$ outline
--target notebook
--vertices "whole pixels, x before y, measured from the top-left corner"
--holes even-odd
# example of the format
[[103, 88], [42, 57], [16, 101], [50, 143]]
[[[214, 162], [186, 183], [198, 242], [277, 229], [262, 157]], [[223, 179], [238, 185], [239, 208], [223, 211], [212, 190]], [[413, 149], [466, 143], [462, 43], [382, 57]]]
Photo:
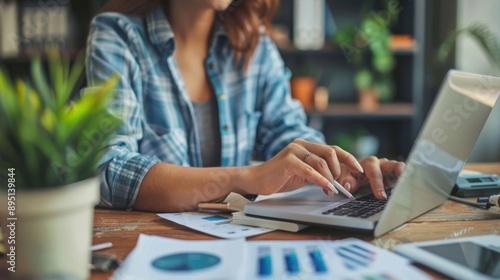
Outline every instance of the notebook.
[[243, 213], [245, 212], [232, 212], [232, 218], [231, 222], [235, 224], [254, 226], [269, 228], [287, 231], [292, 232], [297, 232], [308, 227], [308, 225], [297, 223], [296, 222], [282, 221], [272, 219], [255, 217], [248, 216]]
[[[413, 146], [406, 163], [406, 167], [392, 190], [391, 196], [386, 202], [382, 202], [378, 210], [369, 215], [357, 215], [366, 212], [363, 205], [356, 205], [361, 210], [354, 216], [345, 211], [340, 211], [343, 205], [351, 201], [339, 193], [332, 202], [318, 186], [308, 186], [276, 198], [265, 199], [245, 206], [244, 211], [246, 215], [292, 221], [309, 224], [372, 232], [375, 236], [379, 236], [416, 217], [440, 205], [446, 201], [466, 160], [476, 141], [496, 101], [500, 91], [500, 78], [480, 75], [454, 70], [450, 70], [444, 80], [430, 112]], [[356, 194], [358, 201], [364, 199], [361, 194]]]
[[199, 210], [206, 211], [231, 212], [232, 214], [231, 223], [235, 224], [253, 226], [275, 229], [293, 232], [297, 232], [309, 226], [307, 225], [289, 221], [281, 221], [272, 219], [264, 218], [251, 217], [244, 214], [243, 211], [245, 205], [252, 203], [252, 201], [237, 193], [231, 192], [221, 203], [199, 203], [198, 206]]

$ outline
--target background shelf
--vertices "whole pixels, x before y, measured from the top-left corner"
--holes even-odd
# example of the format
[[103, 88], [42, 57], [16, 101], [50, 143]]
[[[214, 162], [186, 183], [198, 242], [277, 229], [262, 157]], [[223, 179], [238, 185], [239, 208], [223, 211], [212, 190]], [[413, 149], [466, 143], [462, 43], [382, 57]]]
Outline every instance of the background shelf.
[[310, 117], [335, 118], [345, 118], [369, 120], [410, 120], [414, 115], [414, 106], [410, 103], [381, 103], [379, 109], [371, 112], [361, 111], [357, 102], [352, 104], [330, 104], [325, 111], [319, 111], [315, 110], [307, 111], [307, 115]]
[[[325, 35], [325, 46], [319, 50], [298, 50], [290, 44], [281, 45], [280, 52], [287, 68], [293, 69], [312, 67], [318, 74], [317, 85], [328, 88], [330, 104], [325, 112], [312, 111], [307, 112], [310, 119], [323, 120], [320, 128], [330, 143], [340, 133], [347, 131], [352, 127], [362, 125], [367, 131], [376, 136], [382, 144], [378, 156], [398, 158], [407, 156], [423, 120], [448, 69], [454, 66], [452, 59], [443, 65], [438, 65], [435, 60], [435, 51], [449, 32], [456, 27], [456, 0], [397, 0], [402, 8], [398, 21], [393, 27], [393, 34], [407, 34], [415, 41], [411, 48], [393, 50], [397, 65], [393, 75], [396, 82], [395, 95], [391, 102], [382, 104], [379, 110], [372, 112], [363, 112], [359, 110], [353, 82], [355, 69], [347, 60], [342, 51], [331, 41], [332, 33]], [[70, 0], [57, 3], [69, 6], [69, 17], [67, 46], [72, 57], [77, 53], [69, 50], [84, 49], [91, 19], [107, 0], [94, 0], [84, 1]], [[335, 0], [326, 0], [326, 7], [331, 13], [338, 28], [348, 24], [358, 24], [363, 3], [372, 1], [376, 10], [384, 6], [384, 0], [361, 0], [357, 1]], [[29, 70], [29, 66], [33, 57], [22, 47], [16, 57], [0, 57], [0, 64], [13, 76], [25, 77]], [[293, 20], [294, 16], [293, 1], [282, 1], [273, 24], [285, 27], [289, 42], [293, 42]], [[33, 0], [9, 1], [16, 2], [20, 6], [18, 30], [22, 27], [22, 8], [35, 6], [45, 9], [43, 1]], [[455, 53], [451, 53], [448, 57], [453, 58]], [[400, 47], [409, 45], [399, 44]]]
[[[338, 44], [333, 41], [336, 30], [344, 30], [348, 27], [356, 30], [360, 28], [360, 16], [366, 7], [372, 7], [376, 12], [384, 9], [386, 3], [382, 0], [360, 1], [326, 0], [325, 8], [326, 18], [331, 18], [330, 22], [334, 22], [334, 28], [325, 24], [325, 44], [320, 50], [299, 50], [293, 46], [295, 12], [293, 3], [282, 1], [274, 23], [279, 29], [281, 33], [277, 36], [279, 49], [286, 66], [291, 69], [293, 77], [306, 76], [315, 78], [316, 85], [327, 89], [330, 103], [325, 111], [310, 110], [306, 112], [310, 125], [322, 131], [329, 144], [338, 144], [340, 139], [355, 139], [361, 132], [377, 138], [380, 146], [376, 154], [380, 157], [403, 158], [407, 157], [425, 114], [423, 106], [424, 88], [425, 32], [426, 6], [428, 1], [397, 0], [401, 9], [397, 21], [391, 28], [392, 34], [402, 34], [391, 36], [390, 43], [396, 66], [392, 76], [394, 83], [394, 96], [386, 103], [382, 103], [376, 111], [366, 112], [359, 109], [357, 91], [354, 87], [354, 78], [357, 70], [350, 58], [346, 56]], [[374, 5], [364, 7], [367, 2]]]

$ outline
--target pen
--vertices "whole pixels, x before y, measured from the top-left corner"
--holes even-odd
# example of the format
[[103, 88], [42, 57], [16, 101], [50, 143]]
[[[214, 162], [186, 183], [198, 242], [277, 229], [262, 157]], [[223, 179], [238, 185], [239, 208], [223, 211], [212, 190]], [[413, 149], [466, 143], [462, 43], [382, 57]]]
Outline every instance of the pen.
[[91, 251], [103, 250], [104, 249], [112, 247], [114, 245], [110, 242], [106, 242], [104, 243], [93, 245], [91, 247]]
[[341, 185], [336, 181], [334, 179], [333, 184], [334, 185], [330, 184], [327, 185], [332, 189], [333, 192], [338, 192], [334, 189], [331, 188], [335, 188], [337, 189], [349, 198], [351, 199], [355, 199], [353, 195], [350, 193]]

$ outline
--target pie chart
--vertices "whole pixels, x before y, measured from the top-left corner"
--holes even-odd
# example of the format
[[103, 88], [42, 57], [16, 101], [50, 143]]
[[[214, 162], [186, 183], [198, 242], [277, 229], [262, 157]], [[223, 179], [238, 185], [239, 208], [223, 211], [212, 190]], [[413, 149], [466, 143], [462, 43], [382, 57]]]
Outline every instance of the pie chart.
[[210, 254], [199, 252], [189, 252], [187, 253], [179, 253], [162, 256], [157, 258], [152, 262], [152, 266], [157, 269], [168, 272], [192, 272], [197, 270], [201, 270], [213, 267], [218, 265], [221, 261], [220, 257]]

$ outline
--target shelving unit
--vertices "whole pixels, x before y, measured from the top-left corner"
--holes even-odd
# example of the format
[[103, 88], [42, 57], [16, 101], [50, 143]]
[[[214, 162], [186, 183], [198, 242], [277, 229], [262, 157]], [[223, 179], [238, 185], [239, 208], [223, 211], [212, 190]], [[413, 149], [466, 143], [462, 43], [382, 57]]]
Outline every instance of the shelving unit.
[[360, 110], [357, 103], [345, 103], [343, 104], [330, 104], [325, 111], [312, 110], [308, 112], [309, 117], [314, 118], [320, 117], [326, 120], [331, 119], [354, 119], [363, 120], [367, 119], [376, 120], [410, 120], [414, 115], [414, 106], [410, 103], [395, 103], [381, 104], [379, 109], [368, 112]]
[[[41, 24], [41, 29], [45, 30], [44, 32], [48, 33], [49, 24], [45, 22], [48, 18], [53, 17], [53, 11], [49, 9], [55, 8], [59, 5], [68, 7], [68, 25], [66, 26], [68, 34], [64, 46], [60, 50], [69, 55], [70, 59], [74, 59], [80, 51], [84, 49], [89, 26], [91, 19], [105, 1], [106, 0], [100, 0], [78, 1], [74, 0], [66, 1], [54, 1], [54, 3], [48, 1], [26, 0], [17, 0], [17, 13], [18, 21], [16, 30], [9, 30], [9, 33], [16, 34], [18, 41], [26, 41], [25, 36], [22, 32], [22, 27], [27, 21], [32, 24]], [[0, 65], [4, 67], [12, 76], [23, 77], [29, 72], [31, 62], [35, 57], [39, 57], [45, 62], [44, 46], [39, 46], [35, 49], [28, 50], [24, 50], [23, 46], [19, 46], [20, 50], [16, 56], [0, 57]], [[23, 12], [26, 7], [41, 11], [45, 18], [40, 19], [30, 18], [23, 18]]]
[[[424, 98], [424, 88], [426, 13], [429, 13], [430, 1], [398, 0], [402, 8], [399, 21], [393, 28], [394, 34], [409, 34], [417, 42], [413, 48], [393, 51], [397, 61], [397, 66], [394, 76], [396, 83], [396, 93], [393, 102], [381, 104], [380, 109], [374, 112], [361, 112], [357, 105], [357, 95], [352, 84], [354, 69], [347, 61], [342, 51], [327, 39], [324, 49], [302, 51], [289, 46], [279, 50], [288, 68], [293, 69], [298, 67], [311, 66], [319, 72], [318, 86], [328, 87], [330, 104], [325, 112], [314, 111], [307, 112], [311, 122], [322, 129], [328, 142], [333, 144], [335, 137], [354, 127], [362, 126], [371, 134], [376, 136], [381, 143], [378, 156], [397, 158], [405, 158], [408, 154], [425, 115], [424, 100], [429, 101]], [[70, 0], [70, 4], [74, 26], [72, 28], [74, 50], [84, 48], [89, 24], [93, 16], [105, 1], [101, 0], [80, 1]], [[325, 0], [332, 13], [337, 27], [357, 21], [363, 1]], [[17, 57], [2, 58], [0, 63], [13, 75], [22, 77], [27, 74], [32, 56], [21, 52]], [[280, 6], [275, 23], [286, 26], [290, 34], [293, 34], [293, 1], [281, 1]], [[29, 3], [42, 3], [35, 0], [20, 0], [18, 4]], [[376, 6], [380, 7], [383, 0], [373, 0]], [[70, 50], [73, 56], [77, 53]]]
[[[325, 45], [322, 49], [318, 50], [298, 50], [292, 46], [288, 46], [283, 48], [279, 48], [280, 53], [284, 56], [306, 55], [326, 55], [331, 56], [340, 55], [344, 55], [340, 49], [332, 45]], [[397, 56], [409, 55], [413, 55], [419, 50], [416, 48], [412, 48], [410, 49], [396, 49], [392, 50], [392, 53]]]
[[[325, 111], [312, 110], [307, 112], [310, 124], [322, 130], [329, 144], [334, 144], [338, 136], [349, 132], [352, 128], [361, 127], [379, 140], [380, 147], [377, 155], [381, 157], [400, 158], [406, 158], [415, 139], [425, 114], [423, 106], [424, 92], [425, 23], [426, 1], [398, 0], [402, 8], [398, 23], [393, 26], [393, 34], [408, 34], [414, 39], [415, 43], [411, 49], [398, 49], [393, 51], [397, 64], [394, 74], [394, 79], [396, 83], [396, 92], [392, 103], [382, 103], [379, 109], [373, 112], [364, 112], [359, 109], [357, 102], [357, 94], [352, 82], [355, 70], [353, 66], [349, 64], [342, 51], [332, 41], [327, 39], [325, 46], [319, 50], [298, 50], [293, 47], [281, 47], [280, 52], [287, 67], [293, 71], [302, 67], [312, 68], [319, 73], [316, 84], [328, 88], [330, 104]], [[363, 1], [326, 0], [327, 7], [331, 12], [336, 25], [340, 28], [344, 24], [352, 24], [357, 22]], [[289, 27], [289, 34], [293, 34], [293, 3], [282, 3], [275, 24]], [[374, 4], [377, 8], [382, 6], [382, 0], [375, 0]], [[294, 42], [292, 37], [289, 42]]]

